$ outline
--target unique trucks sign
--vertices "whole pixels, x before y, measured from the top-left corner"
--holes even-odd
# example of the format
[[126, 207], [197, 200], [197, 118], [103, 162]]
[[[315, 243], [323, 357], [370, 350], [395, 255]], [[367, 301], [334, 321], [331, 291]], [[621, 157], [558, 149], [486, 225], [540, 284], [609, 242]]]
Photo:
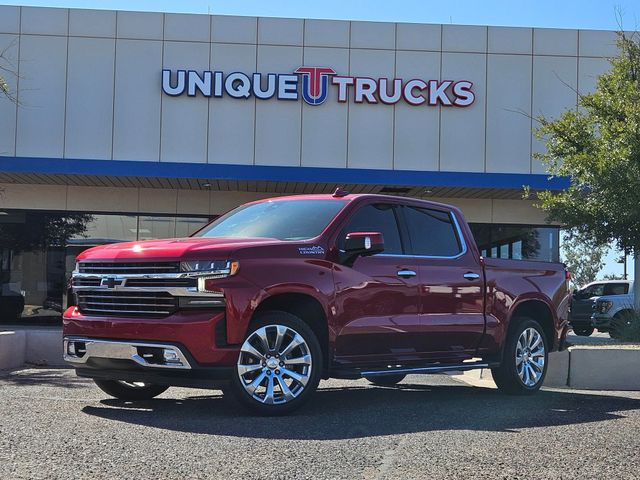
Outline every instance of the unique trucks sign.
[[209, 71], [177, 70], [163, 69], [162, 74], [162, 88], [164, 93], [170, 96], [179, 96], [185, 93], [192, 98], [199, 93], [205, 97], [246, 99], [252, 97], [262, 100], [272, 99], [299, 101], [300, 95], [307, 104], [316, 106], [325, 102], [330, 86], [336, 89], [338, 102], [347, 102], [351, 96], [355, 103], [384, 104], [394, 104], [403, 101], [411, 105], [446, 106], [466, 107], [472, 105], [475, 99], [472, 82], [465, 80], [456, 81], [446, 80], [397, 79], [342, 76], [330, 67], [313, 67], [301, 66], [291, 74], [261, 73], [248, 74], [236, 72], [226, 74], [220, 71]]

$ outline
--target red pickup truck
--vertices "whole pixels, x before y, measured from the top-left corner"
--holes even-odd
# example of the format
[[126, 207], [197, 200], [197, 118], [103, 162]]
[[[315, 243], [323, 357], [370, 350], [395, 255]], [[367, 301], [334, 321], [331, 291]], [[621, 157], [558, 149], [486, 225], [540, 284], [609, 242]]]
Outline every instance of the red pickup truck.
[[282, 414], [301, 406], [314, 392], [321, 378], [365, 378], [375, 385], [396, 385], [408, 374], [491, 368], [497, 385], [507, 393], [526, 394], [539, 390], [548, 366], [548, 352], [563, 348], [567, 327], [568, 288], [563, 264], [482, 258], [460, 210], [447, 205], [415, 199], [375, 195], [352, 195], [338, 190], [334, 195], [308, 195], [273, 198], [243, 205], [221, 217], [188, 238], [122, 243], [88, 249], [79, 256], [73, 278], [74, 305], [64, 313], [64, 356], [80, 376], [89, 377], [107, 394], [126, 400], [150, 399], [172, 386], [218, 388], [234, 396], [238, 402], [263, 414]]

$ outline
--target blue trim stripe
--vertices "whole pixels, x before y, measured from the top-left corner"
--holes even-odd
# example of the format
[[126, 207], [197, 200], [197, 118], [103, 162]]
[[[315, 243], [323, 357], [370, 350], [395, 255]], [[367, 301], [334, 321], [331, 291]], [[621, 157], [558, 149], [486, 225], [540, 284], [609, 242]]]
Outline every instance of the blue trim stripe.
[[569, 187], [569, 177], [552, 177], [542, 174], [489, 173], [469, 172], [422, 171], [342, 168], [271, 166], [183, 163], [170, 162], [69, 159], [16, 157], [0, 157], [0, 172], [29, 174], [90, 175], [177, 178], [189, 178], [205, 180], [235, 180], [359, 184], [382, 185], [508, 189], [519, 189], [526, 185], [536, 190], [560, 190]]

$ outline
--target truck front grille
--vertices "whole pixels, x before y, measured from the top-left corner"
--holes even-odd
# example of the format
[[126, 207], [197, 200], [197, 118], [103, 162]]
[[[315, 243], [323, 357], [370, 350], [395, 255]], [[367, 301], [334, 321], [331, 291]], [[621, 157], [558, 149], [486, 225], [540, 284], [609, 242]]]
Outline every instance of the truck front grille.
[[166, 292], [147, 292], [131, 291], [127, 292], [103, 290], [82, 290], [77, 292], [78, 308], [82, 314], [100, 316], [110, 316], [119, 315], [141, 317], [160, 317], [167, 316], [175, 312], [178, 306], [178, 299]]
[[98, 262], [80, 262], [78, 268], [80, 273], [84, 273], [106, 275], [146, 274], [175, 273], [180, 272], [180, 262], [138, 262], [132, 263], [118, 262], [114, 263]]
[[73, 278], [72, 282], [72, 286], [77, 287], [96, 287], [101, 285], [101, 278]]
[[182, 288], [197, 287], [197, 278], [179, 278], [157, 279], [134, 278], [126, 279], [126, 287], [136, 287], [141, 288], [145, 287], [164, 288]]

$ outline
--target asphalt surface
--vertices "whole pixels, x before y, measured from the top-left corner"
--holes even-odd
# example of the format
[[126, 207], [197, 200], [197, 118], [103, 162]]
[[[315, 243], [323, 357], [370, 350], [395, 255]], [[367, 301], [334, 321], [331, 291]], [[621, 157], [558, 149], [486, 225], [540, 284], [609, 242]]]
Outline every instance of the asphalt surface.
[[584, 392], [548, 390], [531, 397], [507, 397], [492, 389], [471, 387], [444, 375], [408, 377], [400, 388], [370, 387], [366, 381], [324, 381], [314, 399], [295, 415], [282, 418], [251, 417], [213, 391], [171, 388], [156, 400], [129, 404], [108, 398], [89, 381], [75, 377], [72, 370], [30, 369], [0, 374], [0, 479], [117, 479], [121, 478], [184, 479], [372, 479], [519, 478], [570, 479], [639, 478], [640, 392]]

